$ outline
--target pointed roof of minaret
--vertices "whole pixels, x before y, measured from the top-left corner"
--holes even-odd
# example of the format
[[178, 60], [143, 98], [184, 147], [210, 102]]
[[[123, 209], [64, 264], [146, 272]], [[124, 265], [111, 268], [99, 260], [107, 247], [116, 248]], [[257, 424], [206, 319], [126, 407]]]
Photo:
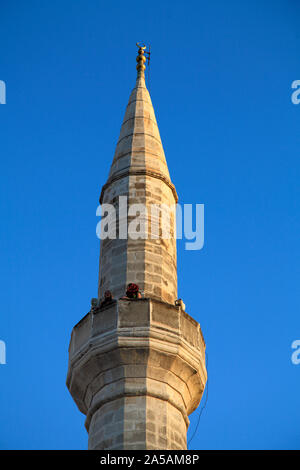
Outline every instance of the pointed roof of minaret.
[[127, 171], [151, 171], [163, 179], [168, 183], [171, 183], [168, 169], [151, 99], [145, 83], [145, 61], [146, 63], [145, 51], [146, 47], [139, 46], [137, 61], [137, 78], [135, 87], [131, 93], [125, 114], [110, 171], [108, 182], [119, 177]]

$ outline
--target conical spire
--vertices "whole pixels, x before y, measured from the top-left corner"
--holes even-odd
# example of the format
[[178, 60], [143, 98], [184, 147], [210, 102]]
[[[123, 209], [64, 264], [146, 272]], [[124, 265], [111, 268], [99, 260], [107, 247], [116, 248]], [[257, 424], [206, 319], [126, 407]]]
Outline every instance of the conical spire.
[[145, 47], [139, 47], [137, 59], [137, 78], [135, 88], [132, 90], [126, 110], [109, 175], [110, 180], [128, 170], [147, 170], [155, 172], [170, 182], [170, 177], [153, 107], [151, 99], [145, 83]]
[[[99, 297], [103, 296], [105, 290], [109, 290], [117, 297], [121, 297], [126, 290], [126, 285], [130, 283], [137, 283], [147, 297], [155, 298], [173, 304], [177, 296], [177, 278], [175, 224], [175, 215], [171, 210], [170, 219], [170, 237], [152, 236], [152, 223], [162, 232], [163, 223], [162, 216], [162, 211], [152, 219], [152, 207], [156, 205], [173, 208], [177, 201], [177, 196], [175, 188], [171, 181], [151, 99], [145, 84], [145, 47], [139, 47], [137, 62], [137, 78], [135, 87], [132, 91], [129, 99], [112, 163], [108, 180], [101, 190], [100, 203], [113, 204], [119, 215], [119, 196], [127, 196], [127, 206], [133, 210], [134, 206], [141, 204], [147, 211], [147, 217], [148, 223], [145, 234], [141, 237], [124, 236], [114, 239], [102, 239], [99, 268]], [[132, 213], [128, 217], [129, 222], [135, 217]]]

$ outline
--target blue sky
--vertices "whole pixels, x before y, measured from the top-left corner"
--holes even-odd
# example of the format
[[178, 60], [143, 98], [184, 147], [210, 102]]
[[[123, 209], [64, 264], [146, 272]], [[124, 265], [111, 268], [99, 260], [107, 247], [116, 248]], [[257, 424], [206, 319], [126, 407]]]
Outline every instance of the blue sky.
[[[96, 210], [101, 187], [106, 181], [129, 95], [135, 83], [136, 40], [151, 43], [152, 55], [149, 87], [171, 175], [181, 203], [205, 203], [205, 245], [201, 251], [185, 251], [184, 242], [178, 241], [178, 287], [189, 314], [200, 322], [207, 344], [209, 381], [207, 402], [190, 449], [300, 449], [299, 365], [293, 365], [291, 343], [300, 337], [299, 294], [299, 183], [300, 106], [291, 103], [291, 83], [300, 78], [300, 7], [298, 1], [151, 1], [48, 1], [2, 2], [0, 24], [0, 77], [7, 85], [7, 105], [0, 105], [1, 199], [1, 296], [0, 339], [6, 342], [8, 364], [0, 366], [0, 449], [85, 449], [87, 445], [84, 417], [77, 409], [65, 385], [68, 343], [72, 327], [89, 310], [90, 300], [97, 293], [99, 241], [96, 235]], [[200, 407], [191, 417], [189, 437], [194, 433]]]

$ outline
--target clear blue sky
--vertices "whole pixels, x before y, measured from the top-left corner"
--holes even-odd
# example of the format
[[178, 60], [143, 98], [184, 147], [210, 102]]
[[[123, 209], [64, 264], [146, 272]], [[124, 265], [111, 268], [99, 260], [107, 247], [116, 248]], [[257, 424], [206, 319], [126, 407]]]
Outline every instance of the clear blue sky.
[[[0, 449], [85, 449], [87, 445], [84, 417], [77, 409], [65, 385], [68, 343], [72, 327], [89, 310], [90, 300], [97, 293], [99, 241], [96, 235], [96, 209], [101, 188], [106, 181], [129, 95], [135, 83], [136, 40], [150, 43], [152, 50], [150, 90], [171, 175], [182, 203], [205, 203], [205, 245], [201, 251], [185, 251], [183, 242], [178, 242], [178, 266], [179, 294], [185, 301], [188, 313], [200, 322], [207, 344], [209, 384], [209, 397], [190, 449], [279, 449], [300, 448], [300, 410], [299, 395], [300, 367], [291, 363], [291, 342], [300, 337], [299, 294], [299, 177], [300, 107], [291, 103], [291, 82], [300, 78], [300, 7], [297, 1], [140, 1], [2, 1], [0, 24], [0, 77], [7, 85], [7, 105], [0, 105], [1, 165], [1, 302], [0, 337], [7, 345], [7, 365], [0, 365]], [[198, 410], [191, 416], [190, 437], [196, 425]]]

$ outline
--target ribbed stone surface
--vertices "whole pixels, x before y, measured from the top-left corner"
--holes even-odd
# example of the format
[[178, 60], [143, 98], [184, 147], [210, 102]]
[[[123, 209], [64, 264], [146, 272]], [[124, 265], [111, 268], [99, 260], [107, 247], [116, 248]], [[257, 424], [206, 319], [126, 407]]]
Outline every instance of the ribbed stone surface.
[[170, 181], [170, 177], [158, 128], [154, 111], [149, 93], [145, 85], [145, 80], [141, 78], [137, 80], [136, 86], [131, 93], [124, 118], [112, 165], [110, 171], [109, 178], [115, 177], [126, 168], [130, 167], [134, 169], [148, 168], [154, 170], [163, 175]]

